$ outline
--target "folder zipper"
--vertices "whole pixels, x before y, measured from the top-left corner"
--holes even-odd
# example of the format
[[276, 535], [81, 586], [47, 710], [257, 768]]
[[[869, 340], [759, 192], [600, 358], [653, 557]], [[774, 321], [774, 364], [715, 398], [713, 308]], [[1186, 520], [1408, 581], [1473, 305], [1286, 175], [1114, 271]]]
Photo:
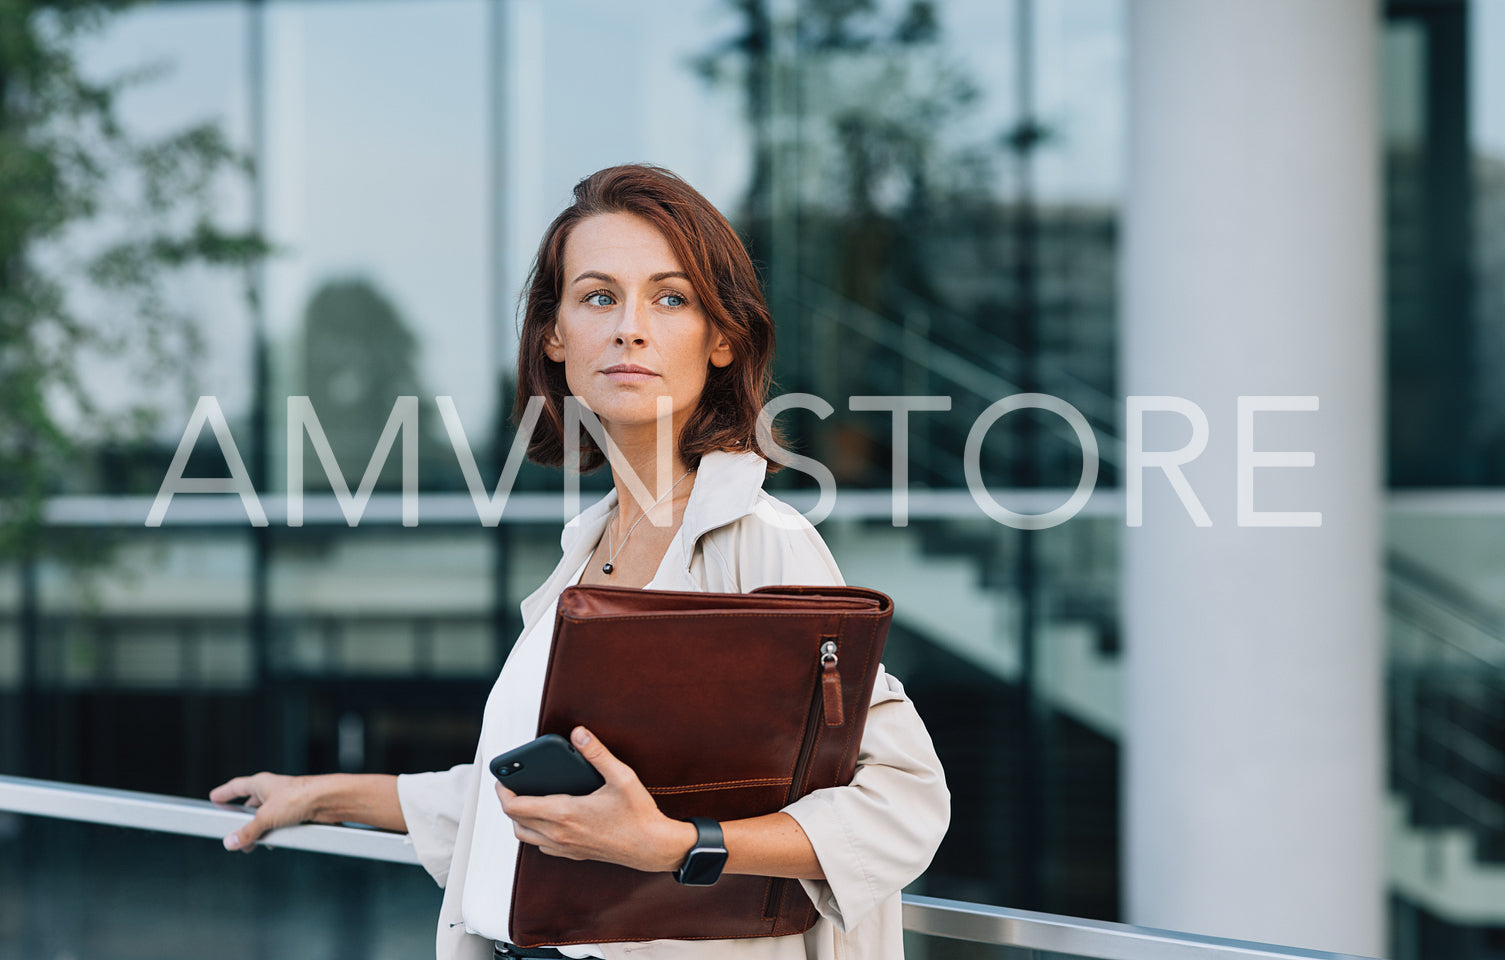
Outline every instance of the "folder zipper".
[[[841, 726], [844, 722], [841, 683], [838, 667], [837, 640], [825, 637], [819, 649], [819, 673], [812, 697], [800, 750], [786, 801], [786, 806], [802, 795], [803, 787], [819, 736], [822, 716], [826, 726]], [[764, 917], [777, 917], [779, 903], [788, 882], [787, 878], [775, 878], [770, 885], [764, 908]]]
[[820, 648], [822, 669], [823, 712], [827, 726], [841, 726], [844, 722], [843, 700], [840, 675], [838, 669], [837, 644], [834, 639], [826, 639]]
[[804, 783], [819, 735], [820, 719], [824, 716], [826, 726], [839, 726], [845, 721], [842, 714], [840, 676], [837, 667], [837, 644], [834, 638], [824, 638], [819, 650], [819, 673], [808, 714], [801, 747], [790, 786], [790, 794], [785, 803], [791, 803], [802, 794]]

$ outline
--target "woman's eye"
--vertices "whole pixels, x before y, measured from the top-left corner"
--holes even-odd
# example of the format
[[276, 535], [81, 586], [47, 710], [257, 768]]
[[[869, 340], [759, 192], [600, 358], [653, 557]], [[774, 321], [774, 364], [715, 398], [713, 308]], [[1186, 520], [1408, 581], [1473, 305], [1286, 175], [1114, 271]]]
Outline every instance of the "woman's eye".
[[611, 306], [615, 302], [610, 294], [598, 291], [587, 295], [584, 299], [585, 304], [595, 306]]
[[677, 294], [669, 293], [660, 298], [666, 306], [675, 307], [685, 306], [688, 302], [687, 298]]

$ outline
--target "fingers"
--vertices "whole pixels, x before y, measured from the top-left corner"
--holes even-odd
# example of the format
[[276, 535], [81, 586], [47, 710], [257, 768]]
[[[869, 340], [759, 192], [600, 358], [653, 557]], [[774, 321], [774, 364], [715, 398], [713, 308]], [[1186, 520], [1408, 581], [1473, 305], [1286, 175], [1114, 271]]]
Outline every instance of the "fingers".
[[514, 835], [521, 843], [532, 845], [549, 856], [578, 860], [587, 858], [566, 839], [573, 833], [567, 828], [565, 820], [551, 814], [551, 807], [557, 802], [557, 798], [521, 797], [497, 783], [496, 790], [503, 803], [504, 811], [512, 822]]
[[493, 787], [501, 801], [504, 814], [513, 822], [515, 835], [523, 842], [541, 846], [558, 839], [555, 834], [574, 820], [568, 813], [568, 805], [575, 802], [576, 798], [519, 796], [497, 782]]
[[498, 782], [494, 787], [501, 802], [504, 814], [513, 820], [550, 821], [560, 819], [559, 797], [539, 797], [518, 795]]
[[211, 801], [223, 804], [243, 799], [246, 808], [255, 811], [255, 817], [222, 839], [226, 850], [238, 850], [249, 852], [266, 833], [281, 825], [302, 819], [296, 799], [290, 794], [297, 778], [287, 778], [263, 772], [253, 776], [237, 777], [213, 789], [209, 795]]
[[603, 777], [608, 784], [620, 784], [627, 781], [636, 781], [636, 775], [628, 766], [616, 758], [606, 747], [583, 726], [576, 726], [571, 734], [571, 741], [577, 749]]
[[209, 800], [218, 803], [227, 803], [238, 799], [252, 796], [251, 777], [237, 777], [212, 789], [209, 794]]
[[513, 826], [514, 835], [520, 842], [543, 848], [551, 845], [550, 838], [540, 831], [523, 823], [514, 821]]
[[273, 826], [269, 821], [270, 818], [259, 812], [249, 823], [224, 838], [223, 845], [228, 850], [238, 850], [249, 852], [255, 847], [257, 840]]
[[[212, 789], [209, 794], [209, 799], [216, 803], [229, 803], [245, 798], [252, 798], [254, 794], [251, 777], [236, 777]], [[250, 829], [255, 822], [254, 817], [250, 824], [224, 837], [222, 843], [227, 850], [244, 850], [248, 852], [254, 845], [255, 839], [263, 832], [259, 829]]]

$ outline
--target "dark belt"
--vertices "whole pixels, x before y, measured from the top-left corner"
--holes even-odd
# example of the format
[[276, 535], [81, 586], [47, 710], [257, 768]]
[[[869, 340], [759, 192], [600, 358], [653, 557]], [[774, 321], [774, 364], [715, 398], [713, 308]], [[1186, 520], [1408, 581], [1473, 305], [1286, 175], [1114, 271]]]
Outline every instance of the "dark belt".
[[566, 960], [565, 956], [556, 949], [549, 947], [522, 947], [503, 942], [497, 941], [494, 947], [494, 960]]

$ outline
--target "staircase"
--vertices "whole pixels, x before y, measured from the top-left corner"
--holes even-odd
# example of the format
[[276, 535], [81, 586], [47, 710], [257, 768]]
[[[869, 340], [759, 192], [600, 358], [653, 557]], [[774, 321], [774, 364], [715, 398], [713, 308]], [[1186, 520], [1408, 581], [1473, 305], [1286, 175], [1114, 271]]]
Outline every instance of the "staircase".
[[[994, 679], [1016, 684], [1020, 676], [1019, 619], [1022, 614], [1015, 590], [987, 584], [976, 556], [957, 555], [928, 544], [945, 539], [926, 535], [930, 525], [900, 528], [849, 521], [827, 521], [820, 529], [848, 581], [880, 589], [894, 598], [896, 622]], [[1104, 650], [1105, 617], [1113, 615], [1111, 609], [1096, 616], [1047, 620], [1037, 634], [1041, 691], [1052, 707], [1091, 730], [1116, 740], [1122, 727], [1120, 658]]]
[[[1394, 892], [1447, 922], [1505, 927], [1505, 612], [1483, 605], [1455, 584], [1402, 555], [1388, 557], [1389, 654], [1387, 730], [1390, 764], [1389, 869]], [[1063, 844], [1107, 827], [1107, 839], [1072, 856], [1053, 846], [1051, 859], [1081, 873], [1116, 855], [1117, 783], [1061, 792], [1062, 786], [1104, 768], [1114, 772], [1123, 722], [1121, 669], [1117, 640], [1117, 523], [1079, 519], [1036, 536], [1041, 573], [1037, 635], [1037, 691], [1047, 705], [1052, 729], [1056, 763], [1047, 770], [1060, 818], [1077, 826], [1061, 835]], [[873, 586], [895, 597], [896, 625], [987, 681], [999, 701], [1016, 697], [1022, 662], [1019, 640], [1021, 606], [1012, 575], [1017, 534], [978, 518], [972, 521], [928, 520], [904, 529], [853, 521], [828, 521], [821, 529], [849, 580]], [[911, 420], [910, 446], [915, 478], [953, 484], [961, 472], [966, 427], [992, 401], [1016, 392], [1024, 359], [994, 332], [912, 297], [900, 322], [873, 312], [808, 279], [802, 285], [804, 307], [847, 338], [842, 353], [861, 357], [859, 392], [932, 393], [953, 396], [953, 416]], [[1039, 362], [1038, 389], [1064, 398], [1085, 415], [1100, 441], [1106, 483], [1122, 457], [1113, 399], [1047, 362]], [[1040, 444], [1041, 472], [1074, 479], [1076, 442], [1066, 424], [1052, 417], [1043, 422], [1066, 442]], [[1009, 475], [1022, 453], [1003, 443], [984, 457], [984, 474]], [[978, 817], [1010, 816], [1009, 785], [981, 788], [995, 803]], [[984, 839], [975, 846], [992, 858], [1008, 857], [1007, 841]], [[983, 722], [1007, 725], [1014, 708], [1002, 701]], [[986, 750], [1010, 763], [1009, 747], [993, 741]], [[1104, 916], [1081, 906], [1064, 912]], [[890, 663], [907, 680], [916, 671]], [[953, 894], [988, 899], [977, 890]], [[932, 326], [950, 339], [928, 336]]]
[[[1118, 735], [1121, 691], [1118, 658], [1104, 651], [1102, 622], [1086, 615], [1046, 619], [1037, 635], [1037, 697], [1046, 704], [1038, 783], [1027, 776], [1019, 622], [1022, 612], [1012, 587], [992, 582], [991, 570], [1011, 564], [1007, 530], [982, 517], [969, 522], [923, 521], [902, 529], [858, 521], [827, 520], [820, 530], [848, 580], [881, 589], [895, 599], [895, 622], [885, 660], [922, 710], [952, 782], [954, 820], [972, 827], [947, 841], [928, 875], [926, 893], [945, 897], [970, 896], [990, 902], [1022, 904], [1024, 886], [1009, 866], [1018, 862], [1032, 792], [1044, 810], [1044, 822], [1034, 824], [1047, 872], [1036, 880], [1043, 909], [1108, 920], [1117, 919], [1120, 898], [1118, 861]], [[1091, 568], [1075, 549], [1048, 561]], [[992, 549], [980, 548], [984, 530]]]
[[[1505, 615], [1481, 607], [1401, 556], [1391, 556], [1388, 581], [1390, 616], [1388, 699], [1390, 791], [1388, 822], [1390, 880], [1396, 894], [1448, 922], [1477, 926], [1505, 926]], [[1011, 588], [988, 583], [987, 567], [1008, 562], [1005, 551], [986, 554], [936, 520], [903, 529], [851, 521], [828, 521], [821, 530], [848, 579], [883, 590], [895, 598], [897, 628], [932, 645], [962, 665], [950, 671], [951, 682], [969, 670], [978, 676], [972, 695], [993, 697], [992, 709], [965, 715], [997, 727], [1011, 722], [1021, 665], [1018, 596]], [[1099, 528], [1094, 549], [1063, 550], [1047, 559], [1052, 569], [1081, 577], [1076, 604], [1045, 603], [1046, 618], [1037, 635], [1039, 658], [1038, 690], [1053, 716], [1051, 795], [1061, 821], [1074, 825], [1060, 834], [1076, 851], [1053, 848], [1051, 860], [1067, 871], [1085, 872], [1116, 854], [1117, 792], [1100, 781], [1102, 770], [1115, 771], [1123, 722], [1121, 662], [1114, 642], [1111, 602], [1087, 616], [1081, 598], [1105, 586], [1092, 573], [1112, 556], [1114, 536]], [[986, 815], [1005, 818], [1015, 813], [1007, 792], [1023, 788], [1013, 781], [984, 790], [996, 797]], [[994, 736], [986, 749], [1005, 765], [1017, 759]], [[957, 706], [940, 706], [913, 691], [929, 717], [939, 708], [941, 723]], [[914, 663], [889, 663], [906, 682], [924, 673]], [[983, 750], [963, 745], [956, 760], [962, 770]], [[1084, 833], [1103, 837], [1097, 845], [1083, 843]], [[1093, 780], [1091, 789], [1072, 789], [1070, 783]], [[1006, 844], [998, 840], [994, 856], [1006, 856]], [[932, 696], [955, 689], [936, 684]]]
[[1392, 883], [1398, 893], [1443, 919], [1460, 924], [1505, 926], [1505, 614], [1482, 603], [1446, 578], [1397, 552], [1389, 556], [1390, 666], [1388, 679], [1391, 809], [1390, 858]]

